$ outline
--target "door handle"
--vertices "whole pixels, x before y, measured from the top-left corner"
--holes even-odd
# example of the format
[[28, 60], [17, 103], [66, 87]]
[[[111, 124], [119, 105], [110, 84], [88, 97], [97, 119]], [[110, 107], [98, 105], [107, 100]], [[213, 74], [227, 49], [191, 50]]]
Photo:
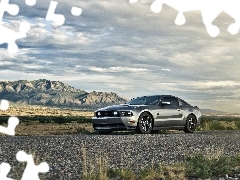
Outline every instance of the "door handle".
[[176, 109], [179, 111], [181, 111], [181, 109]]

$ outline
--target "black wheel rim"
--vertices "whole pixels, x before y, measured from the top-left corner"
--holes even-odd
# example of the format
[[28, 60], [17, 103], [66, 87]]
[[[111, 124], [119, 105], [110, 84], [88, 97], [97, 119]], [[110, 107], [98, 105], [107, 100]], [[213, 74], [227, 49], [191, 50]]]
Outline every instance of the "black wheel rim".
[[188, 120], [188, 126], [190, 130], [195, 130], [196, 126], [196, 119], [194, 117], [190, 117]]
[[140, 119], [139, 124], [140, 124], [140, 128], [141, 128], [143, 132], [149, 132], [151, 130], [152, 126], [152, 117], [151, 119], [150, 115], [143, 114]]

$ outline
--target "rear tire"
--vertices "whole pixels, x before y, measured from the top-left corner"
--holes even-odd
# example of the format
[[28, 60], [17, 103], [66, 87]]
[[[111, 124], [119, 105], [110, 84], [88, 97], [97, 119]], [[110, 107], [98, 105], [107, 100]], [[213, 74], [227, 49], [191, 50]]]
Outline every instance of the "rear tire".
[[197, 123], [197, 119], [194, 115], [190, 114], [187, 118], [184, 130], [185, 133], [193, 133], [195, 131]]
[[103, 135], [107, 135], [112, 133], [112, 131], [98, 131], [98, 133]]
[[151, 115], [147, 112], [143, 112], [139, 117], [137, 126], [136, 130], [138, 133], [145, 134], [150, 134], [152, 132], [153, 128], [153, 121], [154, 121]]

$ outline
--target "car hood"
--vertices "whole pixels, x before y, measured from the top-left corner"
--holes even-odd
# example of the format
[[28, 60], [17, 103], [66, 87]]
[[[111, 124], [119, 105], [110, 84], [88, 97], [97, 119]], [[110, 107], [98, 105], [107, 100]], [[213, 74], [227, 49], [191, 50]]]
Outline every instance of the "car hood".
[[125, 110], [132, 110], [139, 107], [146, 107], [146, 105], [132, 105], [126, 104], [123, 104], [119, 105], [114, 105], [99, 109], [97, 110], [100, 111], [102, 110], [103, 111], [110, 111]]

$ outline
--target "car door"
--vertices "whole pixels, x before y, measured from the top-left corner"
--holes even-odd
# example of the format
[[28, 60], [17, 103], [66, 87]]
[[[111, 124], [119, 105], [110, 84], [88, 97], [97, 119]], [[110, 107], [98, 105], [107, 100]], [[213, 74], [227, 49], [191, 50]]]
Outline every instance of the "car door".
[[159, 108], [157, 111], [156, 117], [155, 120], [155, 126], [160, 126], [164, 127], [173, 126], [179, 126], [182, 124], [183, 116], [183, 110], [180, 109], [178, 99], [174, 97], [168, 96], [167, 97], [163, 97], [161, 100], [161, 103], [159, 104]]

